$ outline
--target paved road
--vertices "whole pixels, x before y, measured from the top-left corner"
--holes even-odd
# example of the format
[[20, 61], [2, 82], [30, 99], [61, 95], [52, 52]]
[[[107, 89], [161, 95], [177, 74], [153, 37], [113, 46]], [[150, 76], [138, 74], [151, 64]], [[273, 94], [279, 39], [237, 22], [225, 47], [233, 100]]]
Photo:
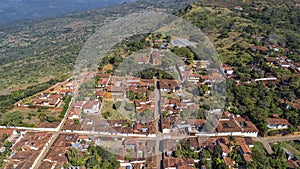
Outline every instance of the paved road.
[[[43, 154], [40, 154], [36, 160], [36, 161], [32, 167], [34, 169], [38, 169], [42, 163], [44, 158], [45, 158], [51, 147], [56, 139], [58, 138], [59, 134], [61, 134], [62, 129], [65, 122], [74, 105], [75, 104], [74, 99], [75, 98], [78, 96], [78, 92], [79, 88], [81, 85], [82, 80], [80, 80], [80, 83], [76, 88], [74, 92], [74, 96], [72, 98], [70, 102], [69, 107], [64, 117], [58, 127], [53, 132], [53, 136], [54, 136], [51, 141], [46, 148], [44, 152], [40, 152]], [[42, 131], [45, 129], [40, 130]]]
[[[161, 142], [160, 136], [159, 138], [158, 135], [161, 135], [160, 130], [160, 119], [160, 91], [159, 91], [156, 86], [154, 93], [155, 91], [155, 109], [154, 118], [157, 123], [156, 126], [156, 135], [157, 133], [156, 140], [155, 153], [157, 157], [157, 168], [160, 169], [162, 168], [161, 164], [162, 158], [162, 152], [160, 148]], [[157, 82], [158, 82], [156, 78], [155, 79], [155, 84], [157, 87]]]
[[254, 140], [262, 143], [268, 154], [272, 154], [273, 152], [273, 151], [269, 143], [270, 142], [267, 142], [264, 138], [258, 137], [260, 138], [254, 138]]
[[287, 141], [300, 140], [300, 135], [295, 135], [293, 136], [288, 136], [274, 137], [265, 137], [264, 140], [265, 140], [269, 143], [280, 142]]
[[270, 145], [270, 143], [282, 142], [287, 141], [300, 140], [300, 135], [296, 135], [294, 136], [288, 136], [272, 137], [267, 137], [261, 138], [263, 137], [254, 138], [254, 140], [261, 142], [265, 148], [268, 154], [270, 154], [274, 153]]

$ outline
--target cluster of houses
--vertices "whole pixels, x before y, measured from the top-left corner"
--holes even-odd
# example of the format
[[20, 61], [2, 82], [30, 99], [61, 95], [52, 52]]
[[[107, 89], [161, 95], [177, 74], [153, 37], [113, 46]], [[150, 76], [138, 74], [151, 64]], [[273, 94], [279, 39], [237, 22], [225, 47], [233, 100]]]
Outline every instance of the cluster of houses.
[[205, 129], [205, 125], [208, 125], [212, 122], [208, 122], [204, 119], [197, 119], [179, 120], [177, 116], [163, 117], [161, 120], [162, 127], [163, 133], [168, 133], [176, 131], [179, 131], [179, 133], [184, 134], [200, 136], [227, 136], [229, 135], [234, 136], [253, 137], [257, 137], [259, 131], [256, 127], [247, 117], [235, 116], [227, 112], [226, 111], [220, 119], [214, 119], [217, 120], [217, 124], [212, 127], [216, 128], [211, 132], [213, 133], [208, 133]]
[[[212, 154], [215, 150], [218, 145], [221, 149], [222, 157], [225, 163], [228, 168], [235, 168], [235, 161], [233, 161], [229, 155], [233, 149], [237, 149], [240, 154], [245, 162], [249, 162], [252, 161], [251, 154], [252, 152], [250, 148], [254, 147], [254, 143], [251, 137], [234, 137], [232, 140], [227, 137], [195, 137], [190, 137], [186, 139], [182, 140], [170, 139], [163, 140], [163, 164], [165, 169], [174, 168], [183, 168], [196, 169], [195, 164], [199, 164], [199, 159], [188, 158], [180, 157], [175, 158], [174, 156], [175, 152], [178, 148], [180, 143], [189, 142], [191, 152], [198, 153], [201, 151], [206, 150]], [[213, 160], [209, 157], [202, 158], [203, 161], [209, 160]], [[202, 168], [204, 169], [205, 167], [203, 164]]]
[[108, 132], [111, 133], [131, 134], [135, 134], [138, 135], [143, 134], [141, 135], [155, 134], [156, 132], [156, 123], [151, 120], [153, 119], [149, 120], [144, 119], [137, 122], [132, 122], [128, 120], [107, 120], [104, 122], [103, 120], [103, 124], [105, 125], [102, 131]]
[[[66, 152], [68, 151], [73, 147], [75, 147], [80, 153], [87, 149], [92, 140], [86, 138], [88, 138], [88, 136], [80, 136], [76, 134], [60, 134], [56, 139], [49, 150], [45, 157], [44, 157], [40, 166], [40, 168], [64, 168], [64, 166], [68, 161], [68, 157], [67, 159]], [[83, 139], [87, 140], [84, 144], [80, 141], [83, 140]]]
[[287, 57], [288, 56], [280, 55], [277, 57], [273, 57], [265, 56], [264, 59], [269, 65], [277, 66], [285, 69], [290, 69], [299, 73], [300, 73], [300, 64], [299, 62], [295, 62]]
[[13, 155], [9, 158], [9, 162], [6, 168], [31, 168], [36, 162], [37, 157], [38, 157], [45, 147], [49, 145], [51, 140], [52, 137], [53, 139], [53, 134], [45, 132], [29, 132], [23, 131], [23, 133], [20, 133], [19, 136], [18, 140], [14, 143], [12, 147]]
[[47, 107], [54, 108], [59, 107], [62, 102], [63, 96], [68, 95], [72, 95], [74, 91], [77, 86], [77, 83], [74, 81], [70, 82], [68, 81], [64, 81], [66, 82], [59, 83], [52, 87], [44, 91], [39, 93], [36, 95], [32, 97], [30, 97], [28, 101], [23, 101], [25, 100], [20, 101], [15, 104], [18, 107], [34, 107], [32, 108], [39, 107]]
[[132, 169], [151, 168], [158, 168], [157, 163], [156, 149], [157, 143], [156, 145], [156, 140], [146, 140], [135, 138], [127, 138], [122, 141], [122, 144], [118, 152], [118, 158], [117, 158], [120, 163], [120, 168]]
[[[0, 137], [3, 138], [3, 134], [7, 136], [5, 140], [12, 144], [11, 148], [12, 152], [8, 159], [3, 160], [8, 164], [4, 167], [8, 169], [15, 168], [31, 168], [37, 164], [38, 157], [45, 152], [45, 150], [50, 144], [53, 141], [54, 137], [53, 133], [47, 132], [30, 132], [25, 130], [1, 128], [0, 131]], [[41, 162], [41, 168], [64, 168], [64, 166], [68, 161], [66, 153], [72, 147], [76, 148], [79, 152], [83, 152], [88, 150], [89, 146], [92, 142], [94, 138], [86, 135], [70, 134], [60, 134], [56, 139], [46, 155]], [[1, 147], [0, 152], [3, 153], [6, 147]]]
[[38, 97], [39, 98], [35, 98], [31, 100], [31, 103], [35, 104], [33, 105], [42, 106], [46, 106], [57, 107], [61, 101], [62, 99], [62, 95], [60, 94], [41, 93]]
[[[291, 52], [288, 48], [280, 46], [274, 44], [270, 44], [267, 46], [250, 46], [249, 51], [256, 53], [258, 53], [264, 55], [264, 61], [270, 66], [284, 69], [288, 69], [295, 72], [300, 73], [300, 63], [294, 61], [286, 56], [285, 54], [291, 53]], [[246, 82], [249, 83], [255, 83], [259, 81], [265, 83], [265, 84], [271, 82], [280, 82], [280, 79], [276, 78], [276, 74], [269, 74], [265, 73], [265, 77], [256, 79], [251, 79], [251, 81]], [[234, 71], [230, 65], [224, 63], [223, 67], [223, 71], [227, 76], [229, 78], [235, 79]], [[259, 42], [263, 41], [264, 38], [265, 40], [265, 37], [257, 35], [252, 35], [252, 38], [258, 40]], [[271, 41], [273, 37], [269, 37], [269, 41]], [[253, 67], [251, 68], [255, 68], [255, 64], [251, 66]], [[239, 82], [239, 80], [236, 81]]]
[[[218, 69], [212, 67], [211, 62], [207, 60], [195, 60], [193, 64], [193, 65], [190, 66], [183, 63], [177, 64], [177, 69], [182, 80], [182, 81], [186, 81], [191, 84], [195, 84], [202, 85], [204, 84], [209, 85], [223, 81], [225, 78]], [[228, 74], [233, 74], [233, 69], [228, 65], [224, 65], [224, 72]], [[208, 71], [212, 72], [213, 73], [208, 73]], [[205, 73], [207, 74], [202, 74]]]
[[[284, 51], [284, 53], [290, 53], [291, 51], [287, 48], [282, 47], [274, 44], [271, 44], [267, 46], [251, 46], [250, 49], [253, 52], [257, 52], [265, 55], [264, 59], [266, 63], [273, 66], [277, 66], [286, 69], [290, 69], [299, 73], [300, 73], [300, 63], [296, 62], [293, 61], [293, 60], [282, 54], [282, 51]], [[251, 37], [260, 41], [265, 37], [257, 36], [259, 35], [254, 35]], [[279, 53], [281, 54], [274, 54], [277, 56], [273, 56], [271, 55], [275, 53]]]

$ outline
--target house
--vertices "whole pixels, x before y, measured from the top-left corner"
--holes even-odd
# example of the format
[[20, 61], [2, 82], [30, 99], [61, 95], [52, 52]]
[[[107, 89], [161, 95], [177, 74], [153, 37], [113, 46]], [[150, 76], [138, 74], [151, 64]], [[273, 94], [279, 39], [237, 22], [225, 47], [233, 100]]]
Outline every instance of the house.
[[148, 87], [149, 88], [155, 85], [155, 81], [152, 79], [140, 79], [139, 86], [142, 87]]
[[240, 146], [240, 150], [242, 154], [251, 154], [252, 152], [248, 146], [244, 144], [240, 144], [242, 145], [238, 145]]
[[155, 66], [160, 66], [162, 63], [162, 59], [163, 55], [159, 52], [153, 52], [151, 55], [151, 63]]
[[125, 91], [124, 87], [120, 86], [109, 86], [105, 87], [106, 91], [112, 95], [114, 97], [123, 97], [125, 92]]
[[82, 108], [85, 113], [98, 113], [100, 108], [100, 104], [99, 101], [95, 100], [96, 101], [88, 101], [84, 104]]
[[81, 115], [80, 109], [77, 109], [73, 108], [69, 114], [68, 117], [68, 119], [80, 119], [80, 115]]
[[224, 157], [228, 157], [230, 152], [231, 152], [231, 151], [228, 146], [224, 143], [218, 140], [218, 143], [222, 150], [222, 156]]
[[269, 118], [267, 121], [267, 125], [269, 129], [275, 130], [286, 129], [288, 128], [289, 123], [287, 119], [279, 118]]
[[189, 119], [185, 121], [182, 121], [178, 120], [174, 122], [174, 129], [186, 128], [190, 135], [201, 132], [201, 131], [203, 127], [206, 122], [206, 120], [204, 119]]
[[264, 46], [253, 46], [249, 48], [252, 50], [250, 51], [256, 52], [260, 52], [266, 54], [268, 54], [266, 53], [270, 50], [266, 47]]
[[253, 123], [246, 117], [242, 117], [238, 115], [236, 117], [233, 115], [227, 112], [220, 118], [218, 125], [215, 132], [217, 136], [226, 136], [230, 135], [235, 136], [253, 137], [257, 137], [259, 131]]
[[103, 98], [105, 94], [106, 91], [102, 90], [98, 90], [96, 93], [96, 97], [99, 98]]
[[111, 75], [112, 74], [97, 74], [97, 77], [103, 78], [110, 79]]
[[280, 61], [278, 57], [271, 57], [265, 56], [264, 59], [267, 63], [274, 64], [280, 63], [278, 62]]
[[185, 72], [180, 72], [183, 80], [187, 80], [188, 82], [196, 84], [198, 83], [200, 79], [200, 75], [198, 74], [194, 74], [188, 71], [189, 72], [187, 72], [183, 71]]
[[280, 65], [282, 68], [289, 68], [290, 67], [290, 63], [286, 62], [281, 62]]
[[234, 116], [234, 119], [239, 126], [242, 130], [242, 132], [243, 136], [250, 137], [257, 137], [257, 135], [259, 131], [256, 126], [252, 123], [248, 117], [242, 117], [238, 115]]
[[296, 71], [300, 72], [300, 62], [294, 62], [296, 63], [292, 63], [291, 67], [292, 65], [292, 69], [293, 67]]
[[167, 157], [163, 159], [163, 168], [166, 169], [197, 169], [194, 166], [194, 160], [189, 158], [182, 158], [184, 157], [178, 158], [171, 157]]
[[221, 81], [225, 79], [220, 73], [215, 72], [209, 75], [202, 75], [201, 78], [201, 82], [203, 82], [203, 84], [209, 83], [208, 84], [221, 82]]
[[239, 6], [235, 6], [234, 9], [237, 10], [242, 11], [243, 9], [243, 7]]
[[128, 89], [131, 91], [133, 91], [135, 93], [140, 93], [145, 94], [148, 90], [148, 88], [146, 87], [140, 87], [138, 88], [134, 86], [130, 86]]
[[233, 169], [234, 165], [234, 164], [231, 158], [226, 156], [224, 156], [223, 159], [226, 165], [229, 169]]
[[66, 95], [72, 95], [73, 93], [73, 89], [61, 89], [60, 92], [61, 94]]
[[253, 148], [254, 146], [254, 142], [252, 138], [250, 137], [235, 137], [236, 143], [236, 144], [241, 145], [243, 144], [249, 147], [249, 148]]
[[240, 144], [239, 146], [240, 150], [239, 148], [241, 154], [243, 157], [244, 161], [248, 162], [252, 161], [251, 153], [252, 153], [251, 149], [245, 144]]
[[269, 45], [269, 49], [270, 49], [276, 52], [279, 52], [279, 49], [277, 45]]
[[200, 68], [205, 69], [206, 69], [210, 66], [211, 62], [208, 60], [201, 60], [200, 63]]
[[168, 117], [161, 117], [161, 128], [163, 133], [170, 133], [172, 128], [172, 126], [176, 120], [176, 117], [175, 116], [172, 116]]
[[234, 72], [232, 68], [233, 67], [228, 66], [230, 65], [224, 64], [223, 63], [224, 73], [225, 73], [229, 75], [232, 75]]
[[134, 130], [136, 134], [155, 134], [156, 130], [156, 127], [154, 121], [150, 121], [152, 122], [145, 123], [139, 122], [141, 123], [135, 122], [133, 124], [133, 130]]
[[149, 62], [149, 57], [147, 55], [143, 54], [139, 54], [135, 59], [135, 61], [139, 64], [145, 64]]
[[159, 81], [158, 84], [158, 88], [163, 91], [168, 91], [166, 92], [177, 90], [180, 88], [180, 85], [178, 81], [174, 80], [171, 80], [163, 79]]
[[97, 87], [102, 88], [106, 87], [108, 83], [108, 80], [105, 78], [100, 78], [98, 82], [98, 83]]
[[7, 136], [7, 141], [10, 141], [11, 142], [14, 137], [14, 135], [18, 134], [17, 133], [16, 130], [12, 129], [0, 128], [0, 138], [3, 138], [3, 135], [7, 135], [8, 137]]
[[37, 105], [42, 106], [57, 107], [61, 101], [62, 100], [62, 96], [59, 94], [55, 94], [41, 93], [41, 94], [38, 99], [32, 99], [32, 103]]

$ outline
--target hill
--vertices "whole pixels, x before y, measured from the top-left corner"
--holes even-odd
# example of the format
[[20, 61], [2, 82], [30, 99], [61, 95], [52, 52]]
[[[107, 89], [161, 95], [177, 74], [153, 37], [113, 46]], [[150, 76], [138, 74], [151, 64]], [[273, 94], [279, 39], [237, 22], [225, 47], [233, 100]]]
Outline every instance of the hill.
[[67, 74], [71, 72], [73, 68], [73, 64], [77, 57], [79, 51], [84, 43], [95, 31], [99, 27], [104, 23], [122, 16], [131, 13], [148, 8], [155, 8], [158, 6], [171, 10], [187, 4], [178, 2], [172, 4], [165, 1], [154, 3], [150, 1], [145, 1], [137, 3], [128, 3], [121, 5], [116, 5], [112, 7], [71, 14], [62, 17], [54, 18], [50, 18], [34, 22], [16, 23], [0, 27], [0, 49], [0, 91], [6, 89], [4, 93], [9, 93], [10, 90], [22, 89], [35, 84], [41, 83], [50, 79], [53, 77], [59, 77]]

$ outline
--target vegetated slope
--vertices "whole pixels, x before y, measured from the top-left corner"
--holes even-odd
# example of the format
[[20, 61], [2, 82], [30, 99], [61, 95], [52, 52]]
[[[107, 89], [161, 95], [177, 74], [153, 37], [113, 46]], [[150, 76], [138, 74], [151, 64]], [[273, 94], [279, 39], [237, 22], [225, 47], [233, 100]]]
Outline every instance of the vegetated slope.
[[19, 88], [25, 88], [29, 85], [37, 84], [53, 77], [56, 77], [71, 72], [78, 54], [85, 41], [92, 35], [99, 26], [103, 25], [103, 23], [121, 16], [146, 9], [164, 8], [168, 11], [176, 10], [181, 7], [187, 5], [188, 1], [177, 0], [171, 2], [171, 0], [154, 2], [147, 0], [146, 0], [135, 3], [128, 3], [121, 5], [116, 5], [111, 7], [71, 14], [62, 17], [45, 19], [40, 21], [20, 23], [16, 23], [6, 26], [1, 26], [0, 31], [0, 92], [4, 89], [10, 89], [15, 90]]
[[[209, 5], [205, 5], [205, 0], [200, 3], [195, 3], [191, 5], [184, 10], [177, 13], [193, 23], [204, 31], [214, 44], [223, 62], [232, 66], [235, 72], [232, 79], [228, 79], [228, 89], [227, 106], [231, 111], [235, 113], [249, 116], [258, 127], [263, 134], [267, 134], [267, 119], [273, 114], [277, 114], [281, 117], [287, 118], [292, 125], [300, 125], [299, 117], [300, 113], [299, 109], [289, 105], [294, 105], [298, 103], [300, 98], [300, 74], [292, 70], [268, 64], [265, 59], [266, 56], [274, 58], [284, 56], [295, 62], [300, 62], [300, 33], [300, 18], [299, 5], [294, 1], [288, 1], [284, 4], [279, 1], [261, 1], [261, 3], [250, 3], [250, 1], [239, 2], [232, 0], [227, 3], [216, 1], [210, 1]], [[252, 79], [274, 76], [279, 80], [277, 83], [270, 83], [266, 86], [261, 83], [249, 83]], [[268, 53], [254, 52], [250, 50], [250, 46], [261, 46], [269, 48], [271, 44], [278, 47], [279, 51], [270, 50]], [[235, 5], [241, 6], [243, 10], [235, 9]], [[290, 126], [290, 132], [296, 128]], [[237, 81], [239, 81], [240, 85], [236, 85]]]
[[[227, 110], [235, 114], [244, 115], [248, 116], [255, 124], [259, 129], [261, 135], [289, 134], [298, 130], [294, 127], [300, 125], [300, 112], [299, 108], [300, 94], [300, 75], [296, 71], [267, 63], [265, 59], [266, 56], [273, 58], [286, 56], [288, 60], [292, 60], [295, 62], [300, 62], [300, 29], [300, 14], [299, 2], [291, 0], [287, 1], [275, 0], [254, 2], [245, 0], [244, 1], [232, 0], [219, 1], [215, 0], [203, 0], [198, 3], [194, 3], [183, 10], [177, 13], [193, 23], [204, 31], [214, 44], [223, 62], [231, 66], [235, 73], [232, 77], [227, 80]], [[251, 154], [253, 161], [246, 163], [248, 168], [287, 168], [286, 159], [284, 155], [284, 151], [276, 145], [272, 147], [275, 153], [271, 156], [266, 153], [262, 145], [256, 143]], [[275, 130], [268, 131], [267, 122], [268, 118], [274, 115], [288, 119], [290, 124], [287, 130]], [[276, 45], [280, 50], [276, 52], [271, 50], [267, 53], [254, 52], [249, 49], [252, 46], [263, 46], [269, 48], [269, 45]], [[265, 84], [261, 83], [252, 83], [251, 80], [265, 77], [276, 77], [279, 81]], [[234, 9], [236, 6], [241, 6], [243, 10]]]

